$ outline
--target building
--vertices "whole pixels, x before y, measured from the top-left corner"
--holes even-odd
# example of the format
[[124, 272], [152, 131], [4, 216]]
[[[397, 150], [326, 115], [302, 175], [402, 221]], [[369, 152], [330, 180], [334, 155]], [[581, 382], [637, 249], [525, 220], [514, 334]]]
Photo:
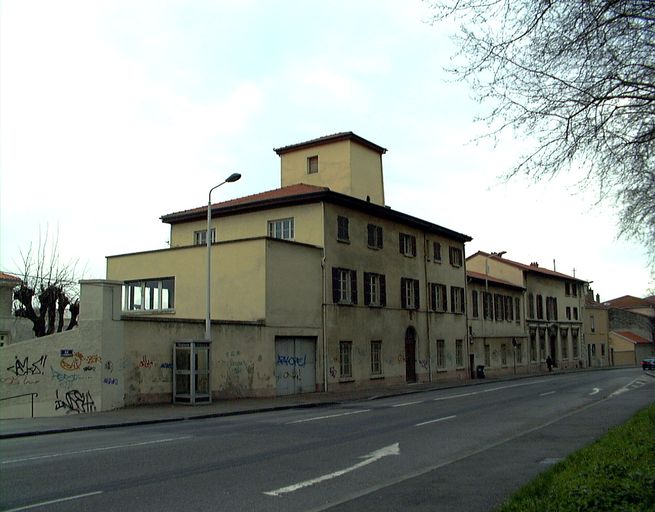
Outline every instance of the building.
[[[387, 150], [349, 131], [275, 149], [281, 160], [281, 188], [212, 205], [211, 239], [212, 243], [212, 391], [215, 396], [266, 396], [325, 390], [342, 390], [445, 379], [466, 379], [469, 371], [465, 291], [465, 244], [471, 237], [384, 206], [382, 157]], [[171, 225], [169, 249], [107, 257], [107, 279], [124, 282], [121, 318], [129, 322], [166, 322], [170, 325], [199, 323], [205, 318], [206, 235], [206, 206], [161, 216], [162, 221]], [[156, 354], [171, 353], [170, 340], [147, 340], [147, 351]], [[161, 399], [167, 386], [139, 394], [138, 400]], [[242, 370], [237, 387], [231, 375], [237, 353]], [[228, 326], [240, 326], [240, 336], [219, 336]]]
[[603, 367], [610, 366], [612, 363], [610, 356], [609, 321], [609, 307], [600, 302], [597, 297], [594, 301], [593, 292], [590, 288], [585, 297], [584, 328], [584, 346], [586, 346], [585, 362], [587, 367]]
[[651, 296], [644, 298], [640, 298], [628, 295], [627, 295], [604, 302], [604, 305], [613, 309], [629, 311], [650, 317], [655, 318], [655, 296]]
[[467, 270], [468, 313], [469, 317], [470, 367], [476, 369], [483, 365], [485, 376], [497, 376], [505, 374], [527, 373], [537, 368], [530, 368], [530, 363], [525, 325], [524, 303], [525, 299], [525, 287], [481, 273]]
[[627, 295], [618, 298], [603, 302], [608, 309], [608, 318], [610, 334], [610, 357], [614, 365], [639, 364], [642, 358], [655, 356], [655, 296], [647, 297], [643, 299]]
[[617, 366], [630, 365], [639, 365], [644, 358], [653, 357], [655, 353], [652, 340], [640, 336], [630, 331], [611, 331], [609, 335], [610, 339], [611, 354], [613, 365]]
[[488, 253], [480, 251], [467, 258], [467, 270], [499, 279], [525, 289], [524, 314], [528, 345], [527, 354], [531, 368], [542, 370], [549, 355], [556, 366], [563, 369], [580, 367], [584, 364], [581, 352], [583, 330], [585, 281], [540, 266], [535, 262], [528, 265], [504, 258], [504, 253]]
[[0, 348], [13, 342], [31, 338], [33, 336], [32, 323], [27, 319], [15, 317], [13, 310], [13, 295], [14, 289], [22, 283], [21, 279], [13, 275], [4, 272], [0, 272]]

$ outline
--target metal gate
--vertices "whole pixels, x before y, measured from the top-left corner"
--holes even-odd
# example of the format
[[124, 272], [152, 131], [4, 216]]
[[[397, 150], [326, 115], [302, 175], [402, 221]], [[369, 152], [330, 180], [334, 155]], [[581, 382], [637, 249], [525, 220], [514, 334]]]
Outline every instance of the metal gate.
[[290, 337], [276, 337], [275, 345], [276, 351], [276, 365], [275, 370], [277, 395], [285, 395], [314, 392], [316, 387], [316, 338]]

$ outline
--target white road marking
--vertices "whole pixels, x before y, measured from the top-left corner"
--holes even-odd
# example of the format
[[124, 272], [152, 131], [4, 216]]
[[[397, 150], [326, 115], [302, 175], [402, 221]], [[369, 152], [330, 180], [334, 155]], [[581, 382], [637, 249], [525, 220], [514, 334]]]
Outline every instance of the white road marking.
[[451, 415], [451, 416], [444, 417], [432, 420], [431, 420], [416, 424], [413, 426], [417, 427], [425, 425], [443, 421], [455, 418], [456, 417], [455, 415]]
[[594, 395], [600, 392], [600, 389], [595, 387], [591, 393], [589, 393], [589, 397], [590, 396]]
[[40, 507], [52, 504], [65, 502], [95, 495], [102, 494], [104, 491], [97, 491], [78, 495], [47, 501], [10, 509], [3, 512], [16, 512]]
[[379, 460], [387, 456], [400, 454], [399, 443], [395, 443], [370, 453], [361, 457], [362, 461], [350, 467], [315, 478], [270, 491], [262, 493], [271, 496], [278, 496], [296, 491], [300, 489], [314, 485], [343, 475], [356, 470]]
[[401, 407], [418, 404], [423, 403], [423, 401], [412, 401], [414, 402], [409, 402], [392, 405], [392, 407]]
[[538, 396], [542, 397], [554, 394], [557, 392], [555, 391], [550, 391], [548, 392], [542, 393]]
[[452, 399], [457, 398], [469, 396], [478, 394], [478, 392], [468, 392], [470, 393], [466, 393], [454, 395], [443, 397], [434, 398], [433, 400], [435, 401], [439, 401]]
[[128, 448], [177, 441], [191, 438], [193, 436], [183, 436], [181, 437], [169, 438], [157, 440], [134, 443], [87, 449], [83, 450], [73, 451], [37, 456], [28, 457], [15, 459], [11, 459], [0, 462], [0, 464], [8, 464], [28, 461], [39, 460], [64, 456], [90, 453], [124, 448]]
[[482, 390], [482, 392], [490, 392], [495, 391], [512, 388], [525, 386], [537, 384], [542, 383], [547, 381], [545, 380], [536, 380], [538, 381], [534, 381], [517, 384], [514, 384], [492, 388]]
[[366, 412], [370, 412], [370, 409], [365, 409], [363, 410], [353, 411], [351, 412], [341, 413], [330, 415], [321, 416], [304, 419], [292, 421], [286, 424], [294, 424], [308, 422], [315, 421], [337, 417], [345, 416], [362, 413]]

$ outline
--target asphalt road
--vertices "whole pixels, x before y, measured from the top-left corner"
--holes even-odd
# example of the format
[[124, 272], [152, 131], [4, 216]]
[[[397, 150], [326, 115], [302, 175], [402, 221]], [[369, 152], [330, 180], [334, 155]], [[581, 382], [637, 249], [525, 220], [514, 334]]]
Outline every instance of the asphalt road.
[[654, 401], [655, 379], [637, 369], [627, 369], [546, 376], [414, 394], [331, 407], [292, 410], [173, 423], [2, 440], [0, 444], [0, 510], [122, 510], [224, 510], [301, 511], [322, 510], [356, 511], [415, 510], [488, 511], [539, 472], [628, 419], [638, 410]]

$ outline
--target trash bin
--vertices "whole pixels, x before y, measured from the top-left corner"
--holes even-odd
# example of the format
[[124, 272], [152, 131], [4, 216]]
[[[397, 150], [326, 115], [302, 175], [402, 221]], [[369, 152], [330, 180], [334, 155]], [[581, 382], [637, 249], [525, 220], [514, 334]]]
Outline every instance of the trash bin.
[[484, 367], [484, 365], [478, 365], [476, 368], [476, 377], [479, 378], [485, 378]]

